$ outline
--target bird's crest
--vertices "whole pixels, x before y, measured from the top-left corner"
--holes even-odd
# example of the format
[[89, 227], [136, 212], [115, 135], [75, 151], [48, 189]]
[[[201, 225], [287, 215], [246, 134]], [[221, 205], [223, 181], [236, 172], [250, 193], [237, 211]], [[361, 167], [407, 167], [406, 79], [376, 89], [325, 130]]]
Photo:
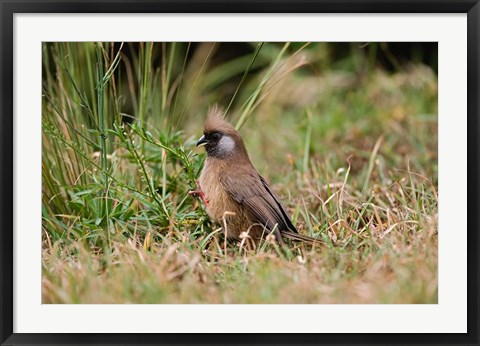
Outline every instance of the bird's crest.
[[207, 118], [204, 127], [204, 133], [209, 133], [217, 131], [232, 134], [237, 132], [233, 126], [223, 117], [224, 111], [220, 106], [214, 105], [209, 108]]

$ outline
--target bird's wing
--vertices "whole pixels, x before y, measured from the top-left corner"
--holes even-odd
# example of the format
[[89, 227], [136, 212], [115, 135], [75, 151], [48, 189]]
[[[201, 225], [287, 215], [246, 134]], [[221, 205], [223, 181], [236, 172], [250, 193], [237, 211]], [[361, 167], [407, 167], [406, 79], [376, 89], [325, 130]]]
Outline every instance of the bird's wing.
[[277, 223], [278, 230], [289, 230], [293, 232], [298, 232], [295, 228], [279, 200], [271, 190], [264, 178], [259, 175], [254, 169], [238, 169], [234, 170], [229, 170], [229, 174], [220, 176], [220, 182], [222, 186], [233, 199], [245, 207], [256, 222], [263, 225], [268, 229], [272, 230]]
[[259, 176], [260, 178], [264, 187], [272, 198], [273, 198], [284, 219], [286, 222], [287, 229], [294, 232], [298, 232], [296, 228], [292, 223], [289, 217], [279, 199], [276, 195], [270, 188], [268, 184], [264, 178], [260, 175]]

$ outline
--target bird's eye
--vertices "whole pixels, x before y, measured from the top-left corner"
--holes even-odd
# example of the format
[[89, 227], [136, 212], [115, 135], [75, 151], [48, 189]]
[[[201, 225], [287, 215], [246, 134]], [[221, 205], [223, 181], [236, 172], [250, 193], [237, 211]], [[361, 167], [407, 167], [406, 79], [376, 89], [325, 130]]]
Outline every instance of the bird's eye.
[[221, 137], [221, 133], [217, 132], [213, 133], [211, 136], [212, 140], [219, 140]]

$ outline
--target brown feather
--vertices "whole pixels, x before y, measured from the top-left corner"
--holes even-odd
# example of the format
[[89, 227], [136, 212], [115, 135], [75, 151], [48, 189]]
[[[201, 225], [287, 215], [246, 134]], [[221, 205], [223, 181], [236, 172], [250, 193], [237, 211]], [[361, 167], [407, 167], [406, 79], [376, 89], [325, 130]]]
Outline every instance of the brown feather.
[[320, 245], [325, 245], [325, 244], [322, 240], [308, 236], [300, 234], [301, 233], [296, 233], [288, 231], [283, 231], [285, 232], [281, 232], [282, 237], [297, 241], [301, 241], [311, 245], [317, 244]]
[[239, 133], [235, 129], [229, 122], [224, 119], [223, 113], [224, 113], [223, 109], [216, 105], [209, 108], [208, 115], [204, 127], [204, 133], [208, 133], [216, 131], [219, 131], [230, 134]]
[[273, 192], [266, 181], [257, 171], [251, 163], [242, 138], [232, 125], [223, 118], [223, 110], [217, 107], [211, 107], [204, 128], [204, 135], [219, 132], [233, 140], [235, 148], [229, 155], [222, 157], [207, 156], [199, 181], [207, 200], [206, 211], [211, 219], [222, 224], [224, 218], [227, 225], [227, 237], [239, 240], [241, 232], [248, 232], [249, 236], [257, 240], [272, 232], [278, 241], [283, 243], [282, 236], [295, 240], [304, 241], [311, 244], [321, 242], [316, 239], [298, 234], [289, 217], [279, 199]]

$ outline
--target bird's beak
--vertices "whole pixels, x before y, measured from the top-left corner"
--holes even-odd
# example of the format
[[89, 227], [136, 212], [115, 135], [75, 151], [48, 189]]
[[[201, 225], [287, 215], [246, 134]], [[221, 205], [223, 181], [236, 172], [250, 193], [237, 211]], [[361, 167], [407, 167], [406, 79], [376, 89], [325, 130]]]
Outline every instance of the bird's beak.
[[203, 145], [207, 144], [208, 140], [205, 137], [205, 135], [202, 135], [198, 141], [196, 145], [197, 147]]

